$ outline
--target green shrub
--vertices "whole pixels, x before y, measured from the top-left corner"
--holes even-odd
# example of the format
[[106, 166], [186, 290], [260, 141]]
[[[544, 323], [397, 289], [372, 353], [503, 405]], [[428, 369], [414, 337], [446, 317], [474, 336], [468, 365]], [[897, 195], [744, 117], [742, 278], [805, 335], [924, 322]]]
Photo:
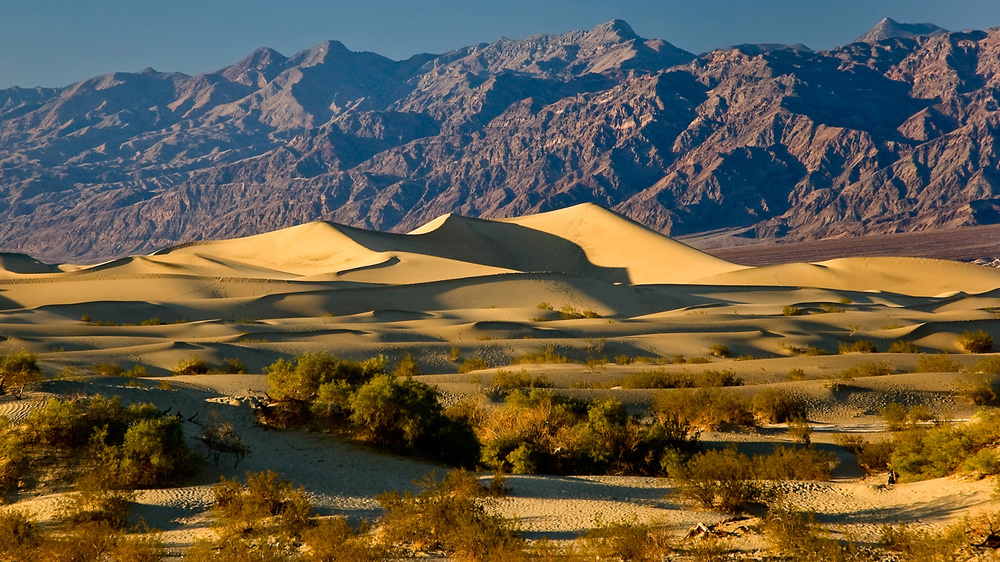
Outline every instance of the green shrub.
[[18, 350], [0, 359], [0, 395], [6, 394], [10, 388], [18, 398], [22, 394], [24, 387], [29, 384], [44, 379], [43, 375], [37, 364], [38, 357], [34, 354], [30, 353], [25, 350]]
[[312, 508], [302, 487], [296, 488], [290, 481], [281, 479], [272, 471], [257, 473], [248, 473], [245, 484], [235, 480], [228, 480], [223, 477], [220, 483], [213, 487], [213, 511], [221, 524], [243, 535], [271, 533], [276, 530], [289, 536], [296, 536], [308, 526]]
[[798, 307], [788, 306], [784, 306], [782, 313], [785, 316], [797, 316], [802, 315], [805, 313], [803, 309]]
[[416, 362], [412, 357], [410, 353], [407, 353], [398, 363], [393, 372], [393, 375], [399, 377], [408, 377], [419, 376], [421, 373]]
[[552, 388], [552, 384], [545, 375], [540, 375], [533, 377], [525, 370], [515, 373], [511, 371], [500, 369], [494, 376], [491, 381], [491, 389], [500, 393], [506, 393], [519, 388]]
[[960, 346], [969, 353], [988, 353], [992, 351], [994, 343], [993, 336], [982, 330], [977, 330], [976, 332], [966, 331], [959, 335], [957, 339]]
[[962, 366], [958, 363], [951, 360], [946, 353], [941, 353], [935, 355], [919, 357], [917, 361], [916, 372], [959, 372]]
[[237, 358], [228, 358], [223, 361], [225, 368], [226, 373], [231, 374], [247, 374], [247, 369], [241, 360]]
[[[966, 460], [978, 456], [982, 450], [991, 450], [1000, 445], [1000, 413], [981, 413], [976, 421], [964, 425], [954, 426], [941, 426], [923, 430], [914, 430], [898, 433], [894, 440], [890, 464], [907, 481], [920, 480], [948, 475], [960, 468]], [[985, 457], [979, 457], [975, 464], [979, 465]]]
[[299, 356], [294, 363], [286, 360], [279, 360], [265, 369], [265, 379], [268, 385], [268, 393], [271, 398], [278, 401], [287, 400], [295, 400], [309, 402], [316, 399], [324, 385], [333, 385], [333, 387], [356, 387], [369, 381], [374, 377], [385, 373], [386, 361], [383, 355], [361, 362], [347, 359], [343, 360], [327, 353], [313, 353]]
[[891, 343], [887, 351], [890, 353], [919, 353], [919, 347], [908, 341], [900, 339], [901, 340], [896, 340]]
[[489, 366], [485, 359], [478, 357], [474, 357], [463, 361], [459, 367], [458, 372], [463, 374], [474, 371], [488, 368]]
[[662, 369], [646, 370], [630, 374], [622, 378], [619, 384], [622, 388], [629, 389], [656, 389], [679, 388], [692, 388], [695, 384], [694, 379], [690, 375], [683, 373], [670, 373]]
[[766, 423], [784, 423], [799, 418], [804, 418], [806, 414], [805, 404], [800, 400], [795, 399], [780, 390], [769, 387], [755, 394], [750, 404], [755, 415]]

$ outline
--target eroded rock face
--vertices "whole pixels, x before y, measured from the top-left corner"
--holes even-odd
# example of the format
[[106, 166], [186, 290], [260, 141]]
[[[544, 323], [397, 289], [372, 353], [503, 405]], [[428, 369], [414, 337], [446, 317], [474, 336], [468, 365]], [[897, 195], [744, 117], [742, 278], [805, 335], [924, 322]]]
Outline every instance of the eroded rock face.
[[196, 76], [148, 71], [100, 76], [62, 89], [0, 90], [0, 250], [22, 252], [48, 260], [92, 260], [151, 250], [186, 240], [240, 236], [319, 219], [384, 230], [406, 231], [445, 213], [501, 218], [593, 201], [669, 234], [683, 234], [714, 229], [741, 229], [745, 236], [804, 240], [851, 234], [895, 232], [1000, 222], [998, 123], [1000, 30], [951, 33], [880, 25], [867, 40], [822, 53], [800, 47], [740, 46], [694, 56], [663, 41], [639, 38], [625, 22], [613, 21], [589, 31], [480, 44], [442, 55], [418, 55], [402, 62], [351, 51], [333, 40], [290, 57], [262, 48], [231, 67]]

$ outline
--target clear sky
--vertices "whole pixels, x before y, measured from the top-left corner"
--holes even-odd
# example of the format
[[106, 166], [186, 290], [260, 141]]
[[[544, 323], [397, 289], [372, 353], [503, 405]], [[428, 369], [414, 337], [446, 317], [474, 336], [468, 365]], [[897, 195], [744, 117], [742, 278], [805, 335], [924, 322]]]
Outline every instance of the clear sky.
[[340, 40], [352, 50], [373, 51], [398, 60], [422, 52], [440, 53], [466, 45], [492, 41], [500, 37], [520, 38], [539, 33], [558, 33], [590, 27], [617, 18], [626, 20], [642, 37], [662, 39], [695, 53], [739, 43], [803, 43], [815, 49], [826, 49], [850, 42], [886, 16], [904, 23], [931, 22], [951, 30], [982, 29], [1000, 25], [1000, 2], [993, 0], [520, 0], [487, 2], [472, 0], [3, 0], [0, 4], [0, 87], [62, 86], [110, 71], [137, 71], [147, 67], [193, 74], [214, 70], [238, 61], [259, 46], [269, 46], [288, 56], [327, 39]]

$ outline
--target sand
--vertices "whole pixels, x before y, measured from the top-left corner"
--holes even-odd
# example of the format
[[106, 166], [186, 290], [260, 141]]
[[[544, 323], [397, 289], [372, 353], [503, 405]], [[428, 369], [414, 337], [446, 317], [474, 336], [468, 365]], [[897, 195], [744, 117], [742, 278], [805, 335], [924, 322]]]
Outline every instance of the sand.
[[[958, 373], [914, 373], [919, 355], [884, 353], [893, 340], [908, 338], [925, 353], [945, 352], [967, 368], [979, 360], [957, 345], [959, 332], [982, 329], [1000, 339], [1000, 271], [936, 259], [858, 258], [751, 268], [714, 258], [594, 205], [581, 206], [500, 222], [446, 215], [408, 234], [385, 234], [318, 222], [242, 239], [193, 243], [95, 265], [48, 265], [18, 254], [0, 254], [0, 353], [23, 348], [38, 354], [45, 373], [81, 379], [47, 381], [20, 400], [0, 396], [0, 414], [18, 421], [53, 395], [81, 392], [121, 395], [128, 402], [150, 401], [192, 417], [213, 410], [234, 423], [253, 453], [238, 466], [211, 466], [188, 487], [140, 492], [135, 514], [161, 530], [172, 549], [180, 549], [205, 533], [213, 481], [269, 468], [305, 487], [321, 513], [373, 518], [379, 512], [373, 496], [385, 490], [415, 489], [412, 481], [443, 467], [366, 450], [320, 432], [266, 430], [253, 424], [249, 402], [266, 391], [262, 370], [273, 361], [305, 352], [326, 351], [359, 359], [382, 353], [393, 361], [410, 352], [424, 374], [420, 378], [454, 397], [477, 392], [518, 355], [550, 348], [580, 363], [516, 366], [548, 377], [561, 391], [586, 396], [614, 395], [637, 410], [660, 391], [577, 388], [602, 384], [651, 367], [646, 364], [615, 365], [615, 357], [705, 357], [711, 364], [657, 365], [665, 370], [696, 374], [706, 368], [731, 369], [747, 383], [736, 391], [751, 394], [766, 386], [778, 386], [807, 400], [818, 446], [836, 451], [841, 461], [832, 482], [787, 484], [793, 505], [816, 512], [820, 522], [837, 532], [873, 539], [885, 523], [945, 525], [995, 505], [989, 482], [948, 478], [885, 489], [880, 478], [864, 479], [849, 453], [834, 445], [838, 433], [884, 433], [878, 410], [887, 403], [922, 404], [946, 419], [969, 419], [976, 409], [955, 396]], [[673, 483], [662, 478], [513, 476], [508, 481], [512, 493], [496, 509], [517, 518], [530, 538], [571, 539], [600, 520], [632, 519], [669, 525], [681, 534], [696, 523], [716, 523], [726, 516], [694, 509], [671, 494]], [[707, 443], [735, 442], [750, 450], [791, 442], [784, 427], [765, 427], [755, 431], [704, 433]], [[171, 377], [174, 366], [196, 356], [221, 369], [226, 359], [239, 359], [251, 374]], [[871, 361], [889, 361], [895, 375], [854, 379], [846, 391], [829, 384], [846, 369]], [[127, 379], [89, 376], [93, 364], [143, 365], [151, 376], [133, 388]], [[52, 516], [61, 494], [27, 496], [6, 509], [23, 509], [41, 518]], [[831, 351], [862, 338], [874, 341], [882, 353], [809, 356], [794, 351], [813, 347]], [[462, 359], [482, 356], [490, 368], [462, 375], [450, 355], [456, 346]], [[727, 345], [733, 357], [714, 357], [711, 347]], [[591, 314], [592, 318], [564, 319], [561, 310]], [[789, 371], [803, 370], [806, 380], [788, 381]], [[184, 428], [193, 439], [200, 428], [188, 421]], [[784, 315], [786, 307], [799, 308], [802, 315]]]

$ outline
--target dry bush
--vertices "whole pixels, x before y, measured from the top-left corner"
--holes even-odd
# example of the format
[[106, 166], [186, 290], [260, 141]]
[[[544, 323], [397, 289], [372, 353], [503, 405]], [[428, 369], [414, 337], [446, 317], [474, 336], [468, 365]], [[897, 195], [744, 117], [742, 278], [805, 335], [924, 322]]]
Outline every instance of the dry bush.
[[947, 353], [941, 353], [935, 355], [919, 357], [917, 361], [916, 372], [920, 373], [925, 372], [960, 372], [962, 365], [950, 359]]
[[474, 371], [488, 368], [489, 366], [485, 359], [478, 357], [472, 357], [462, 362], [457, 371], [462, 374]]
[[533, 377], [524, 369], [517, 373], [507, 370], [499, 369], [491, 381], [490, 391], [498, 393], [505, 394], [515, 389], [524, 388], [552, 388], [552, 384], [545, 375], [540, 375]]
[[628, 389], [657, 389], [680, 388], [690, 388], [695, 386], [694, 378], [686, 373], [670, 373], [662, 369], [656, 369], [654, 370], [646, 370], [627, 375], [621, 379], [618, 384], [623, 388]]
[[966, 541], [965, 530], [962, 525], [956, 525], [937, 532], [924, 529], [913, 529], [902, 526], [885, 526], [882, 531], [882, 535], [879, 542], [881, 547], [886, 550], [897, 554], [897, 560], [911, 562], [957, 562], [968, 559], [962, 551]]
[[24, 350], [18, 350], [0, 359], [0, 396], [5, 394], [12, 388], [15, 396], [20, 397], [26, 385], [42, 380], [44, 377], [37, 364], [37, 356]]
[[990, 334], [982, 330], [978, 330], [974, 332], [970, 331], [966, 331], [959, 335], [957, 339], [959, 345], [965, 350], [970, 353], [988, 353], [993, 350], [994, 340]]
[[315, 526], [304, 531], [302, 537], [307, 549], [303, 560], [322, 562], [380, 562], [389, 560], [389, 549], [374, 539], [366, 526], [354, 528], [342, 516], [319, 520]]
[[174, 375], [203, 375], [209, 373], [209, 366], [207, 362], [200, 357], [194, 357], [180, 361], [176, 367], [172, 371]]
[[390, 492], [379, 495], [376, 499], [385, 512], [380, 521], [380, 534], [388, 544], [403, 546], [415, 551], [442, 551], [454, 559], [484, 561], [522, 559], [526, 544], [516, 531], [512, 523], [488, 512], [484, 506], [485, 494], [473, 475], [466, 473], [451, 473], [439, 482], [431, 475], [419, 483], [422, 489], [419, 494]]
[[805, 403], [792, 397], [786, 393], [776, 389], [768, 387], [754, 395], [751, 404], [754, 414], [765, 423], [783, 423], [807, 416]]
[[765, 500], [766, 496], [763, 487], [755, 478], [753, 460], [731, 448], [720, 450], [711, 450], [696, 454], [685, 463], [673, 469], [671, 475], [678, 480], [679, 487], [678, 492], [681, 497], [695, 502], [705, 509], [715, 509], [725, 512], [741, 512]]
[[833, 453], [819, 450], [812, 447], [777, 447], [769, 455], [753, 457], [754, 463], [754, 470], [757, 477], [768, 480], [816, 480], [827, 481], [831, 479], [832, 471], [837, 463], [836, 457]]
[[841, 378], [850, 380], [849, 379], [865, 377], [883, 376], [892, 375], [895, 371], [893, 365], [885, 361], [869, 361], [851, 367], [841, 372]]
[[869, 475], [887, 471], [893, 448], [892, 441], [868, 441], [859, 436], [841, 436], [837, 441], [841, 446], [856, 455], [858, 465], [866, 471]]
[[536, 352], [529, 352], [512, 359], [511, 364], [562, 364], [571, 362], [567, 356], [556, 353], [554, 346], [548, 346]]
[[731, 352], [727, 345], [720, 344], [715, 344], [710, 346], [709, 350], [712, 355], [723, 358], [731, 356]]
[[37, 525], [29, 520], [22, 512], [14, 510], [0, 511], [0, 559], [9, 560], [22, 559], [26, 560], [30, 558], [30, 553], [39, 547], [42, 541], [41, 533]]
[[972, 374], [966, 374], [960, 378], [956, 389], [959, 394], [969, 400], [974, 404], [980, 406], [995, 406], [1000, 405], [997, 389], [1000, 384], [1000, 377], [994, 375]]
[[848, 353], [877, 353], [877, 347], [873, 341], [862, 339], [849, 344], [843, 342], [839, 344], [839, 353], [843, 354]]
[[701, 388], [694, 390], [680, 389], [660, 394], [655, 398], [654, 411], [676, 414], [680, 420], [693, 426], [713, 429], [726, 425], [752, 427], [755, 423], [749, 400], [741, 394], [716, 388]]
[[909, 341], [900, 339], [892, 342], [888, 348], [888, 353], [919, 353], [919, 347]]
[[672, 550], [672, 539], [667, 529], [640, 524], [635, 521], [626, 521], [611, 523], [599, 523], [583, 535], [583, 548], [582, 555], [597, 560], [619, 560], [632, 562], [659, 561]]

